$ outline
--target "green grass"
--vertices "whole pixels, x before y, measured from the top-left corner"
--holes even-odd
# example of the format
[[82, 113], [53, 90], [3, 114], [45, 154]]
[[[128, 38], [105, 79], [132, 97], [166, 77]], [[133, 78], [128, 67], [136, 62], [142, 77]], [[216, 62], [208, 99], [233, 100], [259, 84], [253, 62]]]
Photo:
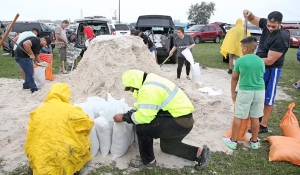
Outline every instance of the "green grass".
[[[170, 174], [174, 175], [189, 174], [203, 174], [207, 175], [211, 174], [238, 175], [258, 174], [267, 175], [296, 175], [300, 174], [300, 167], [289, 163], [281, 162], [268, 162], [269, 145], [267, 141], [262, 141], [261, 146], [259, 150], [251, 150], [242, 146], [242, 144], [231, 156], [221, 152], [216, 152], [212, 153], [210, 164], [206, 169], [200, 172], [195, 171], [192, 166], [179, 169], [169, 169], [158, 167], [154, 169], [144, 169], [139, 171], [121, 170], [117, 169], [114, 165], [108, 166], [102, 166], [89, 173], [89, 175], [96, 175], [105, 173], [120, 174], [145, 175], [157, 175]], [[300, 91], [295, 90], [292, 85], [295, 82], [300, 78], [298, 72], [300, 64], [296, 60], [296, 56], [297, 49], [291, 47], [287, 54], [280, 81], [280, 86], [283, 87], [285, 92], [292, 97], [292, 101], [296, 102], [295, 112], [296, 116], [300, 110], [300, 103], [299, 99]], [[195, 61], [199, 62], [202, 66], [223, 69], [228, 69], [228, 64], [222, 62], [222, 57], [219, 52], [221, 44], [209, 43], [202, 43], [197, 45], [193, 50]], [[279, 122], [286, 113], [288, 105], [291, 101], [277, 101], [268, 126], [273, 132], [259, 136], [262, 140], [268, 136], [273, 135], [281, 135], [281, 131], [279, 127]], [[2, 56], [2, 52], [0, 50], [0, 77], [13, 78], [20, 78], [17, 64], [11, 56]], [[24, 166], [10, 173], [11, 174], [18, 174], [19, 170], [24, 168], [24, 172], [29, 172], [28, 167]], [[56, 55], [54, 58], [54, 68], [59, 68], [59, 59]], [[0, 162], [0, 171], [1, 169], [1, 160]]]

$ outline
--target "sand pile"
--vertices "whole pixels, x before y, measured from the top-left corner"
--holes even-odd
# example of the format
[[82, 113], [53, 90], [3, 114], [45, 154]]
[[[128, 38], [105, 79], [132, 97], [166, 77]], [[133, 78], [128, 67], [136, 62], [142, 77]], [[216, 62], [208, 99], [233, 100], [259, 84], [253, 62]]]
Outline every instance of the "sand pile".
[[73, 94], [72, 97], [76, 102], [86, 100], [86, 97], [97, 95], [97, 96], [106, 97], [106, 95], [109, 91], [115, 98], [125, 97], [129, 97], [129, 100], [133, 100], [130, 93], [124, 93], [124, 87], [121, 78], [124, 72], [130, 69], [137, 69], [162, 75], [162, 71], [156, 63], [155, 60], [143, 43], [139, 37], [129, 36], [123, 36], [119, 37], [115, 36], [100, 36], [93, 40], [89, 48], [85, 53], [83, 58], [76, 69], [70, 74], [62, 80], [68, 83], [72, 89]]

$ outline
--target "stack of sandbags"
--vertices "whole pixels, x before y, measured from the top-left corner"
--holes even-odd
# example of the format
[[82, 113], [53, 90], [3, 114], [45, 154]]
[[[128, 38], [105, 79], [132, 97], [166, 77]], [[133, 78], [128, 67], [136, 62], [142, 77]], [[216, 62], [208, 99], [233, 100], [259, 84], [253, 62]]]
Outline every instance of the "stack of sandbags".
[[128, 112], [130, 109], [126, 103], [124, 98], [117, 100], [110, 95], [112, 94], [108, 94], [107, 102], [105, 99], [98, 97], [89, 97], [85, 103], [78, 104], [88, 115], [93, 116], [94, 122], [95, 123], [90, 135], [91, 141], [91, 150], [93, 157], [96, 156], [99, 150], [102, 155], [106, 157], [110, 152], [113, 160], [124, 155], [128, 149], [129, 146], [133, 143], [134, 139], [134, 132], [133, 125], [129, 124], [125, 122], [119, 123], [115, 123], [112, 118], [117, 114], [122, 114]]
[[270, 143], [269, 161], [284, 161], [289, 162], [293, 164], [300, 165], [300, 132], [299, 123], [292, 110], [295, 105], [295, 103], [293, 102], [289, 104], [288, 110], [284, 117], [283, 118], [280, 123], [280, 127], [282, 131], [283, 135], [284, 136], [270, 136], [265, 139]]

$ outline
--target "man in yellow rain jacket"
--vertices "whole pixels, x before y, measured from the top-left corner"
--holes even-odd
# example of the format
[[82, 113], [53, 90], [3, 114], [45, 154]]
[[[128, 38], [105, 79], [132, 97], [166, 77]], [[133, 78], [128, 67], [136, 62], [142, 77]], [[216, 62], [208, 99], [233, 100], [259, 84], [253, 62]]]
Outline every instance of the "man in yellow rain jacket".
[[[226, 58], [228, 52], [229, 56], [229, 69], [228, 73], [231, 74], [232, 74], [233, 64], [233, 60], [238, 58], [242, 56], [240, 41], [244, 38], [245, 38], [245, 30], [243, 24], [243, 22], [241, 18], [238, 18], [234, 27], [230, 29], [226, 35], [222, 44], [220, 53]], [[247, 36], [250, 36], [250, 33], [247, 29]]]
[[94, 123], [90, 117], [84, 113], [82, 109], [73, 105], [70, 101], [71, 94], [68, 85], [64, 83], [56, 83], [51, 88], [43, 103], [30, 113], [30, 118], [28, 124], [27, 137], [25, 145], [25, 152], [28, 159], [34, 175], [72, 175], [80, 170], [92, 157], [90, 151], [90, 143], [89, 134]]
[[182, 143], [183, 138], [192, 130], [194, 122], [192, 114], [194, 112], [194, 108], [191, 102], [183, 91], [172, 82], [164, 78], [152, 73], [148, 74], [139, 70], [129, 70], [123, 74], [122, 81], [125, 87], [125, 91], [131, 91], [137, 100], [135, 104], [135, 110], [131, 110], [124, 114], [118, 114], [114, 116], [114, 122], [124, 122], [135, 124], [139, 147], [140, 156], [135, 159], [131, 160], [130, 165], [136, 168], [147, 167], [151, 167], [156, 165], [153, 149], [153, 139], [160, 138], [160, 147], [163, 152], [193, 161], [198, 161], [197, 169], [202, 169], [206, 167], [210, 156], [210, 152], [209, 148], [205, 146], [200, 148]]

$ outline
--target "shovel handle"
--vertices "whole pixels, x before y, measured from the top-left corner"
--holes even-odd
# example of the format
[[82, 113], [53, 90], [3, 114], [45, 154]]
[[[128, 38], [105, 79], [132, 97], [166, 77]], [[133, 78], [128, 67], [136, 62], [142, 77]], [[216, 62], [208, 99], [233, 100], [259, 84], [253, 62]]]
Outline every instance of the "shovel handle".
[[8, 36], [11, 30], [19, 16], [19, 14], [16, 14], [16, 15], [14, 19], [5, 33], [1, 41], [0, 42], [0, 48], [1, 48], [4, 42]]

